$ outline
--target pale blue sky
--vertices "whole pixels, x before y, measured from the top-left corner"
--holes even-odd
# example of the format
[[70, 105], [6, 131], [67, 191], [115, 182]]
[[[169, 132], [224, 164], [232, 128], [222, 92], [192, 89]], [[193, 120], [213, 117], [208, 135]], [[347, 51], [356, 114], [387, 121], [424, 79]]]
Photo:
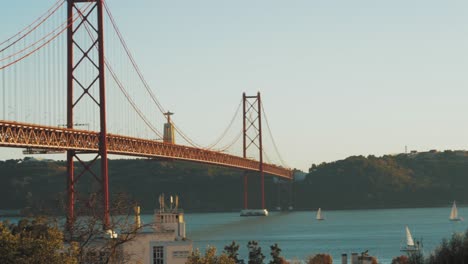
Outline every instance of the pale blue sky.
[[[250, 94], [261, 92], [271, 127], [282, 156], [290, 166], [306, 170], [314, 163], [333, 161], [352, 155], [379, 155], [403, 152], [406, 144], [410, 150], [449, 149], [467, 149], [468, 140], [468, 1], [402, 0], [383, 1], [373, 0], [305, 0], [301, 1], [243, 0], [230, 1], [210, 0], [161, 1], [149, 0], [132, 1], [114, 0], [108, 2], [126, 40], [148, 81], [164, 106], [175, 112], [178, 124], [198, 142], [208, 144], [221, 133], [231, 117], [244, 91]], [[41, 1], [26, 0], [22, 1], [6, 1], [0, 10], [0, 41], [18, 31], [53, 4], [54, 0]], [[4, 159], [11, 155], [3, 150], [0, 155]]]

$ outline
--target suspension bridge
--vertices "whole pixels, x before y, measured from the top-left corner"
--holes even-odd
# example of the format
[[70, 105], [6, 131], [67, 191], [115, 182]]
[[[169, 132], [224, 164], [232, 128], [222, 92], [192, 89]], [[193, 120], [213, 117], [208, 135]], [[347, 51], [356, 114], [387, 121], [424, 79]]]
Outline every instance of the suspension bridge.
[[[100, 185], [103, 204], [103, 225], [109, 227], [109, 187], [108, 154], [128, 156], [171, 159], [216, 165], [259, 173], [261, 184], [260, 192], [262, 209], [265, 209], [264, 174], [287, 180], [293, 180], [293, 172], [284, 162], [275, 143], [259, 93], [252, 95], [243, 94], [242, 99], [226, 129], [213, 143], [206, 146], [197, 143], [184, 132], [171, 117], [172, 113], [165, 109], [148, 83], [128, 47], [107, 3], [103, 0], [58, 0], [35, 20], [0, 43], [0, 69], [2, 104], [0, 126], [0, 146], [7, 148], [24, 148], [26, 153], [55, 153], [66, 152], [67, 164], [68, 223], [72, 224], [75, 217], [76, 183], [85, 174], [91, 174]], [[273, 151], [281, 165], [277, 165], [269, 158], [263, 134], [265, 122]], [[244, 190], [244, 209], [248, 209], [248, 178], [246, 173], [243, 178]], [[242, 111], [242, 125], [236, 129], [238, 117]], [[77, 174], [75, 167], [76, 162], [82, 165], [83, 170]], [[100, 172], [93, 171], [92, 166], [100, 162]], [[164, 132], [159, 131], [157, 124], [164, 124]], [[176, 133], [182, 142], [176, 144]]]

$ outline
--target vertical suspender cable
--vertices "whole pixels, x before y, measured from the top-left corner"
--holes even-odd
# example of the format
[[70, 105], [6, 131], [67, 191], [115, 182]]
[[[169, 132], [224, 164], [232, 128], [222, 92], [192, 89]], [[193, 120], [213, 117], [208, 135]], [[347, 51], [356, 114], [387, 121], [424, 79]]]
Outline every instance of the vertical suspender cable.
[[[41, 20], [47, 15], [51, 13], [55, 9], [56, 11], [56, 5], [60, 4], [60, 6], [63, 5], [64, 1], [62, 0], [58, 0], [50, 9], [34, 21], [29, 25], [20, 31], [16, 34], [11, 37], [0, 43], [0, 46], [4, 44], [9, 42], [13, 42], [12, 40], [16, 37], [20, 35], [25, 31], [31, 28], [35, 24]], [[48, 19], [46, 17], [42, 22]], [[8, 46], [13, 45], [14, 43], [12, 44], [8, 44]], [[25, 33], [26, 36], [29, 33]], [[25, 36], [20, 37], [21, 38]]]
[[262, 103], [262, 111], [265, 118], [266, 123], [268, 131], [274, 147], [275, 151], [279, 158], [282, 165], [286, 167], [288, 167], [284, 160], [283, 159], [279, 151], [273, 136], [272, 133], [265, 110]]
[[[162, 136], [160, 132], [155, 128], [152, 125], [138, 107], [138, 106], [129, 95], [127, 90], [126, 90], [124, 86], [118, 78], [113, 69], [110, 63], [105, 58], [105, 65], [114, 80], [122, 92], [124, 93], [125, 97], [130, 104], [140, 117], [151, 130], [157, 135], [162, 138]], [[85, 25], [84, 25], [88, 33], [88, 35], [92, 36], [89, 28], [86, 23]], [[93, 37], [90, 38], [93, 39]]]
[[3, 101], [3, 120], [6, 120], [6, 89], [5, 70], [3, 70], [2, 73], [2, 89], [3, 97], [2, 95]]

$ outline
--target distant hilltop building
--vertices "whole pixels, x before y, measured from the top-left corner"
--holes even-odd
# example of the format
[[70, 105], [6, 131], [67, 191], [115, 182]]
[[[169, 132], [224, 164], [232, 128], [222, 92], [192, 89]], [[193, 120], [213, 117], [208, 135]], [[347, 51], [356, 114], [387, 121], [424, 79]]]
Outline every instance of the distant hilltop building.
[[405, 153], [406, 155], [411, 156], [421, 156], [432, 157], [439, 154], [448, 153], [452, 153], [458, 156], [466, 156], [468, 152], [465, 150], [448, 150], [440, 151], [436, 149], [432, 149], [428, 151], [422, 151], [418, 152], [417, 150], [412, 150], [408, 153]]
[[25, 163], [30, 162], [55, 162], [54, 160], [50, 159], [39, 158], [31, 157], [25, 157], [22, 162], [27, 162]]

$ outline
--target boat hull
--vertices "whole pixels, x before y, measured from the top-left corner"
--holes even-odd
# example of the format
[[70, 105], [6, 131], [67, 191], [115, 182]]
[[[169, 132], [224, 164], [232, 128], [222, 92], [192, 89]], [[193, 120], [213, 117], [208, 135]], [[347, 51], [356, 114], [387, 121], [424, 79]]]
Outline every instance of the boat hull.
[[240, 216], [268, 216], [268, 210], [266, 209], [244, 209], [240, 211]]
[[418, 248], [403, 248], [401, 249], [400, 250], [400, 251], [405, 252], [417, 252], [421, 250]]
[[400, 247], [400, 251], [405, 252], [407, 252], [412, 253], [421, 251], [422, 247], [423, 246], [418, 243], [420, 242], [417, 242], [417, 244], [413, 246], [412, 245], [408, 245]]

